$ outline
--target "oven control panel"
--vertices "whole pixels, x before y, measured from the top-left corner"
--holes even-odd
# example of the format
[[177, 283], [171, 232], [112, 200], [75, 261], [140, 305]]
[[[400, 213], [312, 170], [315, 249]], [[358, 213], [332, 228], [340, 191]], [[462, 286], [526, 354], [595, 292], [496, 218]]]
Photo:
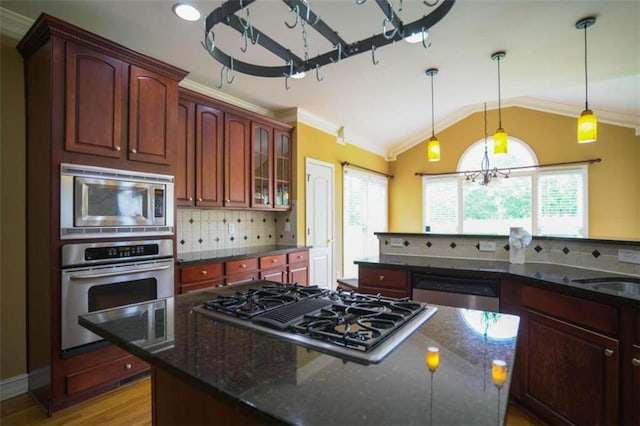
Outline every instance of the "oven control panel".
[[86, 248], [84, 252], [84, 257], [86, 261], [113, 259], [134, 257], [143, 256], [157, 255], [159, 251], [157, 244], [145, 244], [141, 245], [123, 245], [107, 247], [94, 247]]

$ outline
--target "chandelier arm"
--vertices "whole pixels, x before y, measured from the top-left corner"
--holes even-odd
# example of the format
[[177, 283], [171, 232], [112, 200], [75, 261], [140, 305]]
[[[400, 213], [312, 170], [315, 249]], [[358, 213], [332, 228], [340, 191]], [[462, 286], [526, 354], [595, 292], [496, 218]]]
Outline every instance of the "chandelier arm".
[[[300, 14], [300, 18], [304, 20], [333, 45], [341, 44], [344, 46], [349, 44], [343, 39], [317, 15], [310, 9], [307, 14], [303, 13]], [[304, 10], [303, 8], [311, 7], [301, 0], [281, 0], [291, 8], [299, 7], [300, 10]]]
[[[565, 162], [549, 163], [536, 165], [511, 167], [507, 168], [495, 169], [500, 173], [505, 173], [502, 171], [508, 171], [508, 173], [515, 170], [552, 167], [572, 165], [585, 164], [591, 165], [597, 163], [599, 163], [603, 160], [600, 158], [594, 158], [590, 159]], [[414, 176], [438, 176], [453, 175], [476, 176], [481, 174], [482, 170], [471, 170], [467, 171], [462, 171], [438, 173], [415, 172]]]

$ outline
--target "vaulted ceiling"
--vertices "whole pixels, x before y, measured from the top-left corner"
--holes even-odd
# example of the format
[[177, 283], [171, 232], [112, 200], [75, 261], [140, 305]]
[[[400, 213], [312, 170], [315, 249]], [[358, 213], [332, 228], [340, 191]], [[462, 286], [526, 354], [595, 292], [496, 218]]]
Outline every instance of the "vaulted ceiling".
[[[401, 41], [376, 49], [375, 60], [370, 53], [359, 54], [320, 68], [318, 81], [314, 71], [301, 80], [288, 79], [289, 91], [285, 87], [285, 79], [258, 77], [232, 72], [233, 82], [218, 89], [222, 67], [201, 46], [204, 36], [204, 17], [220, 5], [220, 1], [194, 1], [204, 16], [197, 22], [179, 20], [173, 13], [171, 1], [2, 1], [3, 32], [19, 36], [42, 11], [143, 53], [190, 71], [185, 85], [206, 90], [221, 98], [268, 114], [296, 108], [301, 119], [318, 123], [331, 133], [343, 128], [346, 141], [389, 158], [428, 137], [431, 132], [431, 88], [424, 70], [435, 67], [440, 70], [434, 81], [436, 132], [472, 112], [480, 110], [484, 101], [491, 109], [498, 106], [497, 64], [489, 58], [492, 53], [502, 49], [508, 54], [500, 64], [502, 107], [514, 105], [550, 111], [577, 117], [584, 108], [585, 95], [584, 54], [584, 31], [575, 28], [576, 21], [586, 16], [597, 16], [597, 21], [588, 31], [589, 107], [604, 121], [640, 129], [640, 2], [625, 0], [590, 1], [568, 0], [555, 1], [457, 0], [449, 13], [429, 30], [429, 48]], [[307, 0], [312, 9], [349, 43], [381, 33], [384, 15], [374, 0], [358, 5], [355, 0]], [[290, 30], [284, 23], [294, 23], [295, 16], [282, 1], [258, 0], [249, 6], [252, 25], [288, 47], [300, 57], [305, 54], [301, 24]], [[215, 27], [215, 42], [220, 48], [242, 61], [270, 65], [284, 65], [282, 61], [251, 42], [243, 54], [243, 35], [220, 24]], [[435, 9], [417, 0], [403, 0], [403, 22], [415, 21]], [[332, 49], [331, 44], [306, 25], [309, 58]], [[391, 0], [396, 10], [401, 0]]]

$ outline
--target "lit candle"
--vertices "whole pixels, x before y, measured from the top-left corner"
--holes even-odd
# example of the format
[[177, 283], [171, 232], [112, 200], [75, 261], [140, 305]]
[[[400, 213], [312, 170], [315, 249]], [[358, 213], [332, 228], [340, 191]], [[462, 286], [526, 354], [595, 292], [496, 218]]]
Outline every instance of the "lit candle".
[[435, 372], [437, 369], [439, 365], [439, 349], [436, 347], [428, 347], [426, 355], [426, 364], [429, 369], [431, 372]]
[[507, 369], [506, 362], [501, 360], [493, 360], [492, 367], [492, 378], [495, 385], [500, 388], [506, 383], [507, 375]]

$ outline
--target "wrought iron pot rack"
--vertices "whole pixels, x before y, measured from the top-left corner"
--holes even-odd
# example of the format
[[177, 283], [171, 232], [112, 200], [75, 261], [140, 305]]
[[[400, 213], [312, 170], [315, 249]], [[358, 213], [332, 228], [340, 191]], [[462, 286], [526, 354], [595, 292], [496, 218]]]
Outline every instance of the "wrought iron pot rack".
[[[280, 44], [252, 25], [248, 6], [257, 0], [228, 0], [208, 15], [205, 21], [205, 39], [202, 44], [212, 57], [223, 65], [222, 75], [226, 71], [226, 80], [229, 85], [234, 80], [229, 78], [229, 71], [236, 71], [246, 74], [263, 77], [283, 77], [288, 78], [298, 73], [316, 70], [316, 79], [321, 80], [318, 73], [319, 67], [362, 53], [371, 51], [373, 63], [376, 64], [375, 49], [390, 44], [412, 34], [421, 33], [423, 45], [427, 47], [425, 40], [428, 30], [445, 16], [453, 6], [456, 0], [443, 0], [438, 7], [439, 0], [433, 3], [423, 2], [428, 7], [438, 6], [430, 13], [411, 23], [403, 23], [390, 0], [375, 0], [384, 15], [381, 33], [360, 41], [347, 42], [311, 9], [310, 0], [281, 0], [289, 7], [289, 11], [295, 13], [295, 24], [284, 23], [291, 29], [299, 23], [303, 26], [307, 23], [331, 43], [334, 49], [309, 59], [305, 38], [305, 58], [299, 57], [286, 47]], [[213, 28], [220, 23], [226, 24], [243, 35], [245, 46], [241, 50], [246, 51], [248, 39], [253, 44], [257, 44], [284, 60], [285, 66], [267, 66], [243, 62], [224, 52], [216, 46]], [[354, 0], [359, 6], [368, 0]], [[240, 11], [244, 11], [246, 18], [235, 14]], [[401, 0], [399, 9], [403, 8]]]

